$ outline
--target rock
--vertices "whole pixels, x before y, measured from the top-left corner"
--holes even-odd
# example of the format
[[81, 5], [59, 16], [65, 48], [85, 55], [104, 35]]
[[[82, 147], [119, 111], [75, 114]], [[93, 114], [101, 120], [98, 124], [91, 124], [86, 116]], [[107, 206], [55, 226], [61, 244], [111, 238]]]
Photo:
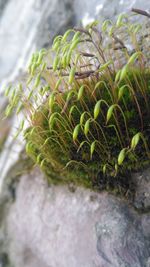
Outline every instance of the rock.
[[4, 2], [4, 0], [0, 0], [0, 15], [1, 15], [5, 8], [9, 0], [5, 0]]
[[57, 35], [64, 34], [67, 28], [71, 28], [76, 24], [74, 14], [73, 6], [72, 1], [68, 0], [58, 1], [60, 0], [52, 0], [54, 1], [49, 2], [50, 6], [51, 7], [46, 10], [45, 9], [44, 15], [40, 24], [39, 23], [38, 32], [35, 41], [37, 48], [45, 47], [49, 47], [52, 42], [53, 38]]
[[80, 188], [76, 188], [75, 192], [71, 192], [67, 186], [53, 186], [48, 187], [43, 175], [38, 169], [33, 169], [31, 173], [23, 175], [18, 181], [13, 199], [10, 184], [4, 188], [3, 192], [7, 192], [7, 198], [3, 199], [3, 215], [1, 219], [0, 231], [1, 243], [1, 250], [6, 257], [8, 262], [13, 266], [18, 267], [86, 267], [149, 267], [150, 253], [150, 234], [149, 227], [150, 218], [149, 214], [139, 214], [125, 201], [105, 192], [101, 193], [93, 192], [87, 189]]
[[[45, 0], [43, 1], [39, 0], [35, 1], [31, 0], [27, 1], [14, 0], [8, 1], [3, 10], [0, 21], [0, 33], [2, 37], [0, 41], [0, 48], [3, 52], [0, 56], [0, 62], [3, 66], [0, 72], [0, 76], [1, 80], [5, 78], [9, 79], [9, 78], [13, 79], [20, 71], [24, 71], [31, 55], [34, 50], [39, 49], [52, 43], [52, 39], [56, 34], [65, 32], [68, 27], [72, 27], [74, 19], [72, 7], [72, 2], [69, 0], [57, 1], [59, 0]], [[2, 5], [0, 1], [0, 7]], [[14, 27], [10, 27], [11, 24]]]
[[[108, 266], [117, 267], [121, 266], [134, 267], [146, 266], [150, 255], [149, 245], [150, 247], [150, 234], [146, 235], [144, 234], [141, 222], [142, 216], [140, 217], [129, 208], [126, 204], [120, 202], [116, 201], [112, 201], [111, 205], [106, 207], [104, 212], [103, 208], [101, 212], [101, 217], [99, 221], [96, 226], [98, 239], [97, 248], [101, 257], [100, 266], [110, 267]], [[150, 216], [146, 219], [149, 221]], [[148, 233], [148, 229], [146, 232]]]
[[150, 212], [150, 170], [149, 168], [142, 172], [142, 171], [137, 173], [133, 175], [133, 181], [135, 184], [135, 191], [136, 193], [134, 199], [134, 206], [138, 209], [146, 212], [147, 211], [149, 210]]
[[[111, 1], [107, 0], [103, 0], [99, 1], [99, 0], [88, 1], [84, 0], [82, 1], [78, 0], [74, 0], [74, 8], [77, 22], [78, 21], [83, 20], [83, 24], [87, 24], [88, 23], [95, 19], [99, 19], [102, 23], [105, 19], [109, 19], [114, 21], [120, 13], [130, 12], [133, 7], [135, 8], [144, 9], [146, 10], [149, 9], [149, 5], [148, 1], [132, 0], [125, 0], [127, 1], [121, 0], [118, 1], [114, 0]], [[138, 24], [141, 19], [142, 21], [142, 16], [139, 18], [138, 16]], [[136, 19], [134, 16], [134, 20]]]

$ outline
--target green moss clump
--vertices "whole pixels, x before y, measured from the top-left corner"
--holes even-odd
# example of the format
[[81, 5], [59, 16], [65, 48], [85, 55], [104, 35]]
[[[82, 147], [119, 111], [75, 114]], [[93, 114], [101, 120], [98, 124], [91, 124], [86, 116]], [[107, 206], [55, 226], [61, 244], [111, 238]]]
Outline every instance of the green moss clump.
[[[101, 30], [97, 22], [91, 24], [86, 29], [76, 28], [69, 30], [62, 36], [57, 36], [54, 40], [52, 48], [48, 50], [43, 49], [33, 54], [29, 67], [29, 78], [25, 92], [20, 85], [17, 91], [13, 91], [10, 95], [10, 103], [6, 110], [7, 116], [16, 105], [18, 114], [23, 107], [26, 112], [25, 116], [29, 123], [29, 128], [24, 130], [24, 121], [20, 126], [19, 131], [23, 130], [27, 142], [26, 151], [33, 159], [46, 173], [50, 182], [58, 183], [63, 182], [71, 182], [89, 187], [98, 186], [101, 179], [111, 177], [124, 176], [127, 172], [134, 171], [149, 164], [150, 158], [149, 142], [150, 138], [149, 132], [150, 128], [149, 122], [150, 116], [149, 108], [150, 104], [150, 71], [146, 51], [142, 52], [143, 47], [138, 41], [142, 31], [142, 25], [132, 24], [129, 17], [120, 16], [114, 25], [109, 21], [104, 21]], [[126, 42], [132, 46], [132, 53], [128, 50]]]

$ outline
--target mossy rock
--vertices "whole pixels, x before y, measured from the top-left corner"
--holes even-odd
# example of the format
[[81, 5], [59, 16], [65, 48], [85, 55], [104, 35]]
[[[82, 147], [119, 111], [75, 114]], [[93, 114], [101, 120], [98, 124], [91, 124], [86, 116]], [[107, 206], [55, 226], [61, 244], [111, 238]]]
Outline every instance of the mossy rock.
[[[149, 147], [150, 137], [149, 133], [150, 129], [149, 121], [150, 117], [149, 107], [150, 103], [150, 71], [148, 63], [149, 55], [149, 46], [143, 47], [143, 28], [146, 24], [141, 25], [130, 22], [130, 16], [120, 15], [116, 23], [105, 21], [100, 29], [97, 21], [84, 28], [76, 28], [68, 30], [63, 36], [57, 36], [54, 40], [52, 48], [34, 53], [29, 66], [29, 77], [27, 84], [28, 92], [19, 85], [18, 90], [10, 90], [10, 103], [6, 111], [7, 116], [15, 106], [17, 115], [24, 106], [29, 124], [29, 129], [24, 129], [24, 121], [20, 124], [19, 131], [23, 131], [27, 141], [26, 150], [36, 164], [40, 166], [47, 175], [49, 182], [58, 183], [63, 182], [81, 184], [88, 187], [97, 188], [102, 181], [106, 188], [115, 179], [122, 182], [122, 177], [129, 176], [131, 171], [135, 171], [149, 165], [150, 159], [150, 152]], [[132, 50], [127, 48], [126, 39], [130, 44]]]

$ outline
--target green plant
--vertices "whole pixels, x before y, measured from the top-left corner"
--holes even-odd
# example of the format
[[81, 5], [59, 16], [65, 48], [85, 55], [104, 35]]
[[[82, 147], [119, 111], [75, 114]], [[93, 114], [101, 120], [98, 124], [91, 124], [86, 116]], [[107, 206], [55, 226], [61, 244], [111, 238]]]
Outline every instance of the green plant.
[[[98, 182], [99, 175], [113, 177], [119, 174], [124, 174], [128, 171], [134, 171], [150, 162], [149, 137], [150, 128], [149, 123], [150, 115], [149, 111], [150, 101], [150, 72], [146, 52], [142, 52], [143, 48], [139, 41], [139, 36], [142, 36], [142, 25], [130, 23], [130, 17], [121, 14], [115, 24], [109, 20], [105, 21], [101, 27], [95, 22], [89, 25], [86, 29], [80, 28], [69, 29], [63, 36], [57, 36], [54, 40], [52, 47], [48, 50], [44, 49], [33, 54], [29, 67], [29, 78], [25, 88], [21, 85], [16, 89], [7, 88], [6, 93], [9, 97], [10, 101], [6, 111], [7, 116], [16, 108], [17, 115], [22, 109], [29, 126], [24, 130], [24, 120], [20, 126], [18, 132], [23, 131], [27, 141], [26, 151], [43, 170], [51, 177], [57, 172], [59, 173], [58, 181], [71, 181], [89, 186]], [[132, 47], [132, 53], [125, 44], [129, 42]]]

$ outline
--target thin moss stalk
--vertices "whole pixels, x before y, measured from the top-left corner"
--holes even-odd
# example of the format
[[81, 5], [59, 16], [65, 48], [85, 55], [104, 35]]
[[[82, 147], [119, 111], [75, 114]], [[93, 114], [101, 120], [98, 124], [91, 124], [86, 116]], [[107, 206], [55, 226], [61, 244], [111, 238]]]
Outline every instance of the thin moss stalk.
[[[142, 36], [142, 25], [136, 25], [130, 22], [130, 16], [124, 15], [120, 15], [115, 24], [110, 21], [105, 21], [101, 27], [97, 22], [91, 24], [86, 28], [76, 28], [68, 30], [63, 36], [58, 36], [54, 39], [52, 47], [49, 50], [43, 49], [39, 52], [34, 53], [28, 68], [29, 74], [27, 84], [27, 88], [9, 89], [6, 93], [10, 100], [6, 113], [8, 116], [15, 108], [18, 115], [20, 105], [24, 107], [25, 118], [29, 123], [29, 128], [26, 130], [22, 129], [27, 142], [26, 151], [48, 176], [51, 182], [52, 172], [60, 173], [58, 181], [72, 182], [90, 187], [99, 184], [99, 180], [107, 177], [117, 177], [131, 171], [134, 171], [141, 167], [149, 164], [150, 138], [150, 128], [149, 124], [150, 116], [149, 108], [150, 104], [150, 70], [148, 65], [146, 52], [138, 41], [140, 35]], [[133, 52], [129, 51], [123, 36], [127, 37], [133, 48]]]

